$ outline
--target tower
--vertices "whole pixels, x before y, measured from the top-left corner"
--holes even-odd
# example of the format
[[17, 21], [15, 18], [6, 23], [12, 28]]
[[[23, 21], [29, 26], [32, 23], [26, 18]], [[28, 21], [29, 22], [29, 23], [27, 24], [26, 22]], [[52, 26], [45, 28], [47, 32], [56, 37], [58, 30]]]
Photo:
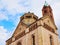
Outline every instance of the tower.
[[[49, 16], [52, 22], [55, 27], [56, 28], [53, 30], [51, 30], [57, 33], [56, 29], [57, 31], [57, 25], [56, 27], [55, 23], [52, 10], [51, 6], [45, 1], [45, 2], [42, 9], [42, 13], [43, 17], [48, 16]], [[49, 22], [49, 21], [48, 20], [48, 22]]]
[[50, 5], [48, 5], [48, 4], [45, 0], [45, 3], [42, 9], [42, 14], [43, 16], [47, 15], [51, 17], [51, 18], [54, 23], [54, 19], [52, 9]]

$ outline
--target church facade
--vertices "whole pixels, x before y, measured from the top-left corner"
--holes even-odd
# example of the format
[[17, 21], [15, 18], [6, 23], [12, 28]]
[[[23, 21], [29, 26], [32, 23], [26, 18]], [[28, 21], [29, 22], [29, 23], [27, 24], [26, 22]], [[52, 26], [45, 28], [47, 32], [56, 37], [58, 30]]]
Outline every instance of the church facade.
[[6, 45], [59, 45], [59, 40], [57, 30], [57, 28], [55, 24], [53, 15], [52, 8], [51, 9], [50, 5], [44, 5], [42, 9], [42, 14], [43, 16], [42, 17], [38, 19], [38, 17], [33, 13], [29, 13], [31, 12], [25, 13], [22, 17], [21, 15], [20, 21], [18, 25], [11, 38], [10, 38], [6, 41]]

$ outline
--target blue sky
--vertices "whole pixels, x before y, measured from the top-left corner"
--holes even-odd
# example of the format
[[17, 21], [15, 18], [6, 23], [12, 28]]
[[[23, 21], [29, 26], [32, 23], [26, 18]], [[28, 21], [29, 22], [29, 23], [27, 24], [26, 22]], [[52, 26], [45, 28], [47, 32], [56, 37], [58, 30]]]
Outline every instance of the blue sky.
[[[41, 11], [44, 4], [45, 0], [5, 0], [0, 0], [0, 45], [5, 45], [6, 38], [7, 40], [10, 36], [11, 38], [11, 34], [12, 35], [14, 31], [17, 26], [21, 16], [25, 13], [30, 11], [31, 12], [32, 12], [38, 16], [40, 18], [42, 16], [42, 12]], [[46, 0], [48, 2], [49, 6], [50, 4], [53, 10], [53, 15], [55, 20], [56, 26], [57, 24], [59, 35], [60, 33], [60, 16], [59, 18], [60, 14], [60, 0]]]

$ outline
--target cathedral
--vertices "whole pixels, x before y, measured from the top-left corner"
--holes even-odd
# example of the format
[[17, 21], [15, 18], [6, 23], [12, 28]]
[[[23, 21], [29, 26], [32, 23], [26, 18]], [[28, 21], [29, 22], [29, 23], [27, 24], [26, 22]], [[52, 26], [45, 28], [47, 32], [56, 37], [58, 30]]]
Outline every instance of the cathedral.
[[38, 18], [35, 14], [30, 12], [26, 13], [22, 16], [20, 17], [20, 21], [13, 34], [7, 41], [6, 39], [6, 45], [59, 45], [59, 37], [57, 31], [57, 26], [55, 24], [54, 18], [51, 6], [46, 4], [47, 3], [45, 3], [42, 9], [42, 17], [40, 18]]

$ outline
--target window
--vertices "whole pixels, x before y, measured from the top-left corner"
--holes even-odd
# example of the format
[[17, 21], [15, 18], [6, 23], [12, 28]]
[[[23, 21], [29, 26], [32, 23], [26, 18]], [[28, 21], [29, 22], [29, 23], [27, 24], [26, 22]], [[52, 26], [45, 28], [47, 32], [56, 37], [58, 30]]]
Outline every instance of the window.
[[31, 16], [26, 16], [26, 18], [31, 18]]
[[47, 10], [45, 10], [44, 13], [47, 13]]
[[32, 39], [33, 45], [35, 45], [35, 37], [36, 36], [32, 35]]
[[52, 14], [51, 17], [52, 19]]
[[52, 30], [53, 33], [56, 33], [54, 32], [56, 31]]
[[17, 45], [22, 45], [21, 42], [18, 42]]
[[50, 38], [50, 45], [53, 45], [53, 39], [51, 35]]
[[50, 12], [51, 13], [52, 13], [51, 9]]

